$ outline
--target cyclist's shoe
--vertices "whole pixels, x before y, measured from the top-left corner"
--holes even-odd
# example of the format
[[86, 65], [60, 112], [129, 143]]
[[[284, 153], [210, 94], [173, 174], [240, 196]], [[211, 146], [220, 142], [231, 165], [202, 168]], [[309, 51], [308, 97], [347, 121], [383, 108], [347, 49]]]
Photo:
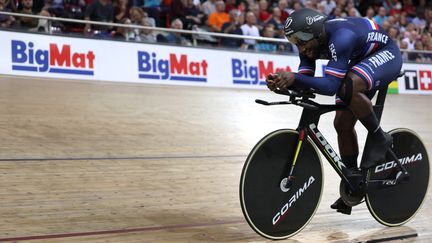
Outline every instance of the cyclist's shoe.
[[374, 166], [379, 163], [384, 161], [386, 153], [390, 147], [393, 141], [393, 140], [392, 136], [387, 133], [383, 132], [378, 132], [375, 134], [371, 135], [371, 139], [370, 140], [366, 145], [361, 163], [361, 168], [364, 169], [368, 169]]
[[339, 197], [330, 207], [333, 209], [336, 209], [337, 211], [338, 212], [349, 215], [351, 214], [352, 207], [345, 204], [341, 197], [340, 199]]

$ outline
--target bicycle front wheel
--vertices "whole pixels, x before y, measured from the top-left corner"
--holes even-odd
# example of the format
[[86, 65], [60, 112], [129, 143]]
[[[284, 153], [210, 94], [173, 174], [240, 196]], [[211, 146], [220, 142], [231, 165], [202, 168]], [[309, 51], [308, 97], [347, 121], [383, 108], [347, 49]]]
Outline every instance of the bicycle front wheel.
[[288, 191], [282, 184], [289, 172], [297, 145], [299, 134], [294, 130], [285, 129], [272, 132], [267, 135], [257, 143], [249, 155], [243, 168], [240, 184], [240, 200], [244, 216], [251, 227], [260, 235], [270, 239], [283, 239], [293, 236], [306, 226], [316, 211], [321, 197], [323, 180], [321, 160], [316, 148], [309, 139], [305, 139], [297, 160], [294, 171], [295, 178], [292, 185]]

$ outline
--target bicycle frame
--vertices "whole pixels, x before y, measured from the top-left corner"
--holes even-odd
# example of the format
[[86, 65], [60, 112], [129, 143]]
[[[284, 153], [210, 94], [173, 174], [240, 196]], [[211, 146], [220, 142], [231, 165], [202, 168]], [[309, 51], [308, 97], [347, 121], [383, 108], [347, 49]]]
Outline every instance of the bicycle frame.
[[[317, 147], [344, 182], [353, 192], [360, 190], [364, 193], [367, 189], [366, 187], [358, 188], [360, 186], [366, 175], [364, 173], [362, 178], [356, 177], [352, 177], [351, 171], [347, 169], [345, 165], [337, 153], [332, 147], [319, 130], [318, 127], [319, 120], [322, 115], [329, 112], [339, 110], [345, 110], [347, 106], [341, 105], [323, 105], [312, 102], [313, 105], [317, 107], [317, 109], [303, 109], [300, 121], [297, 129], [299, 132], [299, 137], [293, 160], [292, 166], [287, 176], [288, 180], [287, 185], [290, 185], [294, 177], [294, 170], [304, 139], [309, 136]], [[387, 88], [378, 91], [376, 103], [373, 108], [379, 121], [380, 121], [382, 115], [387, 89]], [[408, 175], [404, 167], [400, 163], [393, 151], [390, 148], [389, 152], [395, 160], [400, 170], [406, 175]], [[365, 142], [369, 143], [369, 135]], [[396, 179], [392, 182], [396, 183]]]

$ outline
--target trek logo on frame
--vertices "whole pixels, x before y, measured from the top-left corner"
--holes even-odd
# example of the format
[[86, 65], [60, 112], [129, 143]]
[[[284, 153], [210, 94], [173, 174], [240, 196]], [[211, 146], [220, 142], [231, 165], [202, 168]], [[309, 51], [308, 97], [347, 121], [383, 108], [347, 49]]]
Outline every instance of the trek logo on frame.
[[42, 73], [47, 72], [51, 73], [68, 74], [92, 76], [94, 75], [94, 62], [96, 57], [93, 51], [89, 50], [82, 52], [80, 52], [73, 50], [71, 45], [63, 44], [65, 45], [59, 45], [55, 43], [50, 43], [48, 48], [44, 49], [36, 46], [34, 42], [26, 42], [18, 40], [11, 40], [12, 66], [12, 70], [17, 71], [37, 72]]

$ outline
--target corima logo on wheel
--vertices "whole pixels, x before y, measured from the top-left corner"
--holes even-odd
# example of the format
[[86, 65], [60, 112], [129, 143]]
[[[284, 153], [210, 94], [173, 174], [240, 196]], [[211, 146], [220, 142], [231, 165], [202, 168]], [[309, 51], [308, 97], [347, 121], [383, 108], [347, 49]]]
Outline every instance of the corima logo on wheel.
[[45, 49], [38, 47], [32, 42], [26, 42], [18, 40], [11, 40], [12, 66], [12, 70], [18, 71], [43, 72], [66, 74], [85, 75], [94, 76], [94, 66], [95, 54], [91, 51], [85, 50], [87, 51], [81, 52], [76, 51], [69, 45], [60, 45], [53, 43], [49, 43], [49, 48]]
[[[415, 162], [419, 162], [423, 160], [423, 155], [420, 153], [416, 154], [400, 158], [399, 161], [402, 165], [407, 165]], [[393, 160], [379, 165], [375, 167], [375, 173], [377, 173], [391, 169], [397, 166], [397, 163]]]
[[310, 186], [315, 180], [314, 176], [310, 176], [308, 180], [304, 182], [303, 187], [300, 187], [289, 199], [274, 216], [272, 219], [272, 223], [274, 227], [275, 226], [280, 223], [283, 218], [285, 217], [288, 212], [288, 209], [292, 207], [295, 202], [299, 200], [303, 194]]
[[139, 78], [142, 79], [165, 80], [179, 81], [200, 82], [207, 82], [207, 70], [208, 64], [205, 59], [197, 60], [190, 60], [189, 56], [185, 54], [177, 55], [172, 53], [166, 58], [159, 58], [155, 52], [151, 53], [144, 51], [138, 51], [138, 64]]
[[234, 57], [231, 61], [233, 84], [254, 85], [265, 85], [266, 83], [265, 81], [268, 74], [273, 73], [284, 70], [291, 72], [291, 67], [287, 66], [283, 68], [281, 67], [275, 67], [273, 61], [265, 61], [259, 60], [255, 65], [249, 64], [247, 60], [235, 59]]

